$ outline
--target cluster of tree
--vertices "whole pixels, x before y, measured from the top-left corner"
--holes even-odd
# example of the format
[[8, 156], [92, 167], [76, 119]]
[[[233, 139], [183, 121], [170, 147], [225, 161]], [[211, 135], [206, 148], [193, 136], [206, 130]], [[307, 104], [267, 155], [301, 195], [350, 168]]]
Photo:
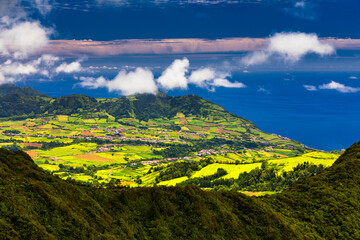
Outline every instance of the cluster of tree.
[[18, 142], [14, 142], [10, 145], [5, 145], [0, 148], [6, 149], [12, 151], [22, 150], [21, 149], [21, 147], [16, 143]]
[[[37, 96], [30, 96], [30, 97], [22, 95], [16, 94], [10, 94], [8, 95], [0, 96], [0, 117], [4, 117], [19, 116], [26, 115], [26, 117], [32, 117], [38, 114], [46, 112], [42, 109], [50, 103], [49, 99], [45, 99], [41, 97]], [[22, 118], [24, 117], [19, 117]]]
[[15, 139], [12, 138], [8, 139], [0, 139], [0, 143], [20, 143], [24, 142], [24, 141], [20, 139]]
[[190, 156], [192, 152], [195, 152], [197, 148], [190, 145], [181, 144], [177, 144], [161, 150], [154, 149], [153, 152], [154, 154], [163, 156], [165, 158], [170, 158], [183, 157]]
[[100, 166], [90, 165], [79, 166], [75, 167], [67, 165], [61, 164], [59, 164], [59, 170], [55, 171], [53, 171], [53, 173], [58, 172], [63, 172], [67, 174], [61, 176], [67, 176], [71, 174], [78, 174], [83, 173], [94, 178], [96, 177], [96, 172], [100, 170], [104, 170], [114, 168], [120, 166], [121, 164], [114, 163], [112, 164]]
[[58, 147], [62, 147], [66, 146], [71, 145], [71, 143], [67, 143], [61, 142], [57, 140], [58, 141], [42, 142], [41, 141], [42, 147], [41, 145], [41, 149], [46, 150], [47, 150]]
[[324, 166], [320, 164], [321, 165], [315, 165], [309, 162], [305, 162], [294, 167], [292, 171], [284, 172], [278, 176], [276, 169], [272, 167], [266, 167], [262, 164], [262, 168], [255, 169], [247, 173], [247, 172], [240, 174], [237, 180], [235, 181], [236, 185], [231, 188], [237, 190], [260, 191], [282, 191], [290, 185], [295, 182], [300, 178], [308, 177], [313, 176], [318, 173], [324, 170]]
[[160, 172], [160, 173], [156, 178], [156, 182], [158, 183], [161, 181], [165, 181], [181, 177], [186, 176], [190, 177], [193, 173], [193, 172], [201, 170], [204, 167], [214, 162], [211, 158], [207, 158], [199, 161], [181, 162], [177, 162], [171, 163], [163, 170], [160, 168], [154, 167], [149, 170], [149, 172], [161, 171]]
[[3, 133], [18, 134], [22, 133], [21, 132], [21, 131], [14, 129], [12, 130], [4, 130]]

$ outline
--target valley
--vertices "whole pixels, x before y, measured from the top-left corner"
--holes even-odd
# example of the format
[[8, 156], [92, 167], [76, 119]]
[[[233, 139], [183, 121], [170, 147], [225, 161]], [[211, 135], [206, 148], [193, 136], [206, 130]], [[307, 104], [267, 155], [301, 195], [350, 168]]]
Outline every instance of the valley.
[[[328, 153], [309, 148], [298, 142], [279, 135], [266, 133], [257, 128], [252, 122], [228, 112], [220, 106], [193, 95], [181, 97], [171, 97], [161, 92], [156, 95], [147, 94], [111, 99], [95, 99], [82, 95], [72, 95], [53, 99], [33, 90], [28, 94], [8, 94], [0, 97], [0, 102], [12, 98], [35, 102], [40, 105], [27, 114], [28, 109], [17, 107], [17, 101], [11, 103], [20, 111], [15, 114], [9, 112], [0, 119], [0, 146], [12, 150], [25, 150], [41, 168], [64, 179], [78, 181], [95, 186], [119, 185], [132, 187], [160, 185], [171, 186], [178, 184], [194, 184], [206, 189], [229, 189], [246, 192], [276, 192], [282, 190], [298, 178], [315, 174], [314, 169], [330, 167], [338, 157], [340, 153]], [[249, 173], [254, 175], [257, 179], [250, 187], [240, 180]], [[289, 178], [294, 169], [299, 166], [303, 168], [301, 174]], [[218, 170], [223, 173], [217, 175]], [[261, 177], [263, 173], [267, 178]]]

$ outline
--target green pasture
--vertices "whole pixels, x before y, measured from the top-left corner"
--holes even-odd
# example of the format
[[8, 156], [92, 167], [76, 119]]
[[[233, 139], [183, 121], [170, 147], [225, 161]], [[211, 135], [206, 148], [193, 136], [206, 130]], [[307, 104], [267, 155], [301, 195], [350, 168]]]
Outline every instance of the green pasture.
[[67, 146], [54, 148], [50, 150], [44, 151], [37, 151], [39, 152], [39, 156], [46, 157], [59, 157], [73, 155], [78, 155], [93, 151], [96, 149], [97, 145], [96, 143], [78, 143], [80, 144], [75, 144]]
[[201, 177], [212, 175], [216, 173], [218, 168], [222, 168], [228, 172], [228, 174], [223, 178], [238, 178], [239, 174], [245, 172], [249, 172], [254, 169], [258, 167], [261, 167], [261, 163], [243, 164], [236, 165], [230, 164], [223, 164], [215, 163], [207, 166], [198, 171], [190, 177], [192, 178]]
[[270, 160], [269, 162], [270, 164], [274, 164], [281, 165], [282, 167], [281, 171], [290, 171], [299, 164], [306, 162], [312, 163], [316, 165], [320, 165], [321, 164], [327, 167], [331, 166], [336, 160], [340, 155], [339, 154], [320, 152], [311, 152], [297, 157], [287, 158], [275, 160]]
[[158, 183], [158, 185], [169, 186], [175, 186], [175, 185], [184, 181], [188, 179], [188, 177], [186, 176], [178, 178], [177, 178], [166, 181], [161, 181], [163, 182]]

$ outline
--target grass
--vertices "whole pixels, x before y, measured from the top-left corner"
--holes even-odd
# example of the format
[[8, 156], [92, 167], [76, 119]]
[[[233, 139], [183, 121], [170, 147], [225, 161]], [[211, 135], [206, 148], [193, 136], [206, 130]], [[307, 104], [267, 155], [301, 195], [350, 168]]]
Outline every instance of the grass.
[[69, 120], [69, 116], [65, 115], [57, 115], [57, 120], [63, 122], [67, 122]]
[[238, 165], [228, 164], [224, 164], [214, 163], [203, 168], [199, 171], [192, 175], [191, 178], [202, 177], [211, 175], [216, 173], [218, 168], [222, 168], [228, 172], [228, 174], [223, 178], [238, 178], [239, 174], [245, 172], [249, 172], [254, 169], [258, 167], [261, 167], [261, 163], [243, 164]]
[[96, 143], [82, 143], [78, 144], [74, 144], [69, 146], [53, 148], [53, 149], [46, 151], [38, 151], [39, 155], [45, 157], [52, 157], [56, 156], [59, 157], [73, 155], [78, 155], [82, 154], [95, 150], [97, 145]]
[[281, 171], [290, 171], [299, 164], [306, 162], [312, 163], [317, 165], [321, 164], [327, 167], [331, 166], [339, 156], [339, 154], [330, 153], [318, 152], [311, 152], [297, 157], [287, 158], [275, 160], [270, 160], [269, 163], [272, 164], [283, 165]]
[[188, 177], [186, 176], [178, 178], [177, 178], [166, 181], [163, 181], [158, 184], [158, 185], [171, 186], [175, 186], [175, 185], [184, 181], [188, 179]]

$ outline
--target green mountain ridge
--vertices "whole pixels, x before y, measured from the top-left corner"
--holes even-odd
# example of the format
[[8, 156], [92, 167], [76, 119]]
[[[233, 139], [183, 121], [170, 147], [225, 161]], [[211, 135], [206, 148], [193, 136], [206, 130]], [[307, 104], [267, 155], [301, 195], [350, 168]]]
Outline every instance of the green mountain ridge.
[[66, 181], [45, 172], [38, 167], [26, 153], [20, 151], [12, 152], [0, 148], [0, 239], [170, 239], [360, 239], [360, 174], [360, 142], [348, 148], [331, 167], [312, 177], [305, 178], [295, 183], [282, 193], [257, 198], [230, 191], [205, 192], [194, 186], [176, 187], [126, 188], [117, 187], [96, 188], [83, 185], [73, 181]]
[[[114, 117], [116, 121], [129, 118], [138, 119], [139, 125], [152, 119], [160, 119], [173, 120], [180, 113], [186, 117], [193, 116], [211, 123], [217, 122], [221, 122], [225, 123], [227, 130], [234, 131], [231, 129], [241, 128], [251, 134], [251, 131], [262, 132], [254, 123], [242, 117], [229, 112], [219, 105], [195, 95], [188, 95], [176, 97], [169, 96], [162, 92], [155, 94], [141, 94], [125, 97], [121, 97], [109, 99], [98, 99], [79, 94], [64, 96], [56, 98], [44, 97], [40, 95], [30, 96], [19, 94], [0, 95], [0, 118], [19, 119], [26, 119], [30, 117], [41, 117], [61, 115], [70, 115], [75, 114], [84, 118], [108, 117], [109, 116]], [[178, 129], [186, 124], [180, 123], [176, 124], [172, 123], [166, 127], [174, 127]], [[3, 87], [9, 87], [6, 85], [0, 85], [0, 93]], [[295, 141], [286, 140], [293, 146]], [[130, 124], [122, 121], [121, 124]], [[297, 141], [294, 145], [300, 145]]]
[[[0, 107], [1, 106], [12, 103], [8, 109], [0, 109], [0, 117], [6, 117], [17, 116], [31, 113], [38, 114], [69, 114], [81, 112], [90, 113], [105, 111], [117, 118], [122, 118], [133, 117], [146, 121], [152, 118], [166, 117], [170, 118], [181, 112], [187, 115], [192, 114], [206, 117], [217, 112], [220, 114], [227, 114], [238, 117], [249, 123], [251, 122], [227, 111], [222, 107], [207, 100], [205, 100], [195, 95], [189, 95], [178, 97], [171, 97], [162, 92], [155, 95], [151, 94], [139, 94], [128, 97], [122, 97], [110, 99], [97, 99], [80, 94], [71, 95], [59, 97], [54, 99], [31, 88], [26, 88], [18, 87], [14, 85], [0, 85]], [[24, 107], [24, 102], [35, 107], [29, 109], [28, 106]], [[6, 93], [9, 88], [14, 89], [5, 95], [1, 93]]]
[[0, 86], [0, 96], [15, 94], [17, 94], [30, 97], [38, 96], [41, 97], [46, 97], [50, 98], [51, 97], [47, 95], [39, 92], [29, 87], [19, 87], [15, 85], [11, 84], [3, 84], [1, 85]]

